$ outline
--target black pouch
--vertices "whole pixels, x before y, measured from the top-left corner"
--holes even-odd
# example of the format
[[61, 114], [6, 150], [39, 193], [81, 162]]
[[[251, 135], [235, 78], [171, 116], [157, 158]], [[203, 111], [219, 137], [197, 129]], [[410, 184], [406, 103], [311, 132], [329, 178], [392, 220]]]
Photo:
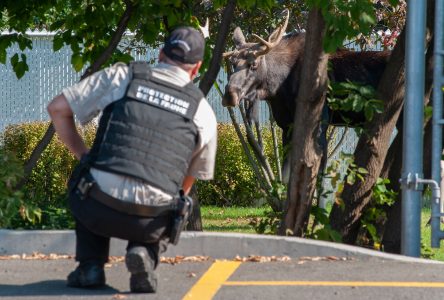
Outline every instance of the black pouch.
[[79, 194], [85, 194], [86, 190], [81, 188], [79, 191], [79, 185], [83, 186], [80, 184], [82, 179], [84, 182], [84, 184], [87, 183], [85, 180], [90, 181], [94, 181], [92, 177], [89, 173], [89, 169], [90, 167], [89, 162], [89, 158], [87, 154], [82, 155], [82, 156], [80, 161], [73, 171], [68, 182], [68, 190], [69, 194], [75, 193], [82, 198], [85, 196]]
[[96, 182], [89, 171], [90, 166], [89, 163], [89, 158], [87, 154], [83, 154], [81, 158], [79, 164], [75, 168], [70, 177], [68, 183], [68, 189], [69, 195], [73, 195], [82, 201], [88, 194], [89, 190], [93, 185]]

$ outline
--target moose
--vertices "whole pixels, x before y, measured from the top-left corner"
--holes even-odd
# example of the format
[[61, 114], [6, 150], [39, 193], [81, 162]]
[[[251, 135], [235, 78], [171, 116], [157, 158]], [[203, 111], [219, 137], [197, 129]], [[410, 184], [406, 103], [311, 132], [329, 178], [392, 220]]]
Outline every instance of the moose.
[[[244, 35], [239, 27], [234, 30], [233, 39], [235, 46], [235, 50], [224, 53], [223, 57], [228, 58], [233, 67], [233, 71], [226, 86], [222, 101], [222, 106], [238, 106], [243, 99], [254, 103], [260, 100], [266, 100], [270, 105], [272, 114], [277, 124], [282, 130], [282, 141], [285, 146], [291, 141], [288, 132], [294, 121], [295, 103], [301, 78], [302, 61], [304, 57], [305, 33], [298, 33], [284, 34], [288, 24], [289, 13], [287, 9], [287, 13], [284, 23], [275, 30], [269, 37], [267, 41], [257, 35], [253, 35], [257, 42], [246, 42]], [[376, 89], [389, 58], [391, 51], [356, 51], [341, 49], [329, 56], [329, 63], [331, 67], [329, 71], [329, 81], [342, 82], [348, 81], [371, 86]], [[337, 125], [346, 124], [351, 126], [365, 122], [365, 118], [363, 113], [333, 111], [329, 107], [325, 107], [329, 125]]]

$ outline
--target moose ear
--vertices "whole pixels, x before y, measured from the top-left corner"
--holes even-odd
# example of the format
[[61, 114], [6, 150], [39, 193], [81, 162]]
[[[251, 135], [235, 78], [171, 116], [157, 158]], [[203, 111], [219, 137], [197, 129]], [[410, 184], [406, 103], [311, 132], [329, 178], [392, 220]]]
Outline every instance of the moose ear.
[[238, 48], [241, 46], [246, 43], [245, 38], [243, 34], [241, 29], [238, 27], [235, 28], [233, 35], [233, 40], [237, 49]]

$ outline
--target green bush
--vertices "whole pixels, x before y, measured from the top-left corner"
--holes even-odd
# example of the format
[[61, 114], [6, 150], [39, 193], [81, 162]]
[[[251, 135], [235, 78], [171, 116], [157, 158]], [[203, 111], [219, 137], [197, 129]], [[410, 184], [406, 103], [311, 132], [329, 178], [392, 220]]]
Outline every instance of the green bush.
[[[218, 145], [216, 158], [215, 175], [214, 179], [210, 181], [197, 181], [197, 189], [200, 202], [204, 205], [227, 206], [251, 206], [256, 204], [264, 196], [260, 189], [251, 166], [241, 144], [233, 126], [228, 124], [218, 124]], [[262, 131], [264, 143], [265, 154], [270, 158], [273, 152], [273, 145], [271, 135], [271, 131], [263, 127]], [[270, 163], [273, 164], [274, 160], [270, 159]]]
[[29, 222], [34, 223], [39, 219], [40, 221], [41, 213], [40, 209], [27, 204], [23, 200], [23, 192], [15, 190], [15, 186], [23, 177], [23, 170], [22, 165], [13, 153], [9, 152], [4, 149], [0, 148], [0, 228], [9, 227], [18, 213], [19, 213], [21, 217]]
[[[8, 207], [8, 214], [14, 212], [15, 216], [5, 227], [33, 229], [53, 229], [72, 228], [74, 224], [67, 204], [67, 193], [66, 188], [69, 177], [77, 162], [56, 136], [44, 151], [24, 188], [16, 194], [14, 199], [22, 199], [27, 208], [41, 208], [41, 222], [33, 222], [28, 218], [23, 219], [17, 211], [22, 211], [22, 215], [32, 215], [31, 212], [25, 211], [18, 200], [14, 200]], [[207, 205], [232, 206], [250, 206], [263, 196], [259, 191], [257, 181], [232, 125], [218, 125], [218, 147], [215, 171], [215, 179], [210, 181], [197, 181], [198, 196], [202, 204]], [[24, 164], [30, 156], [34, 148], [43, 136], [49, 123], [45, 122], [34, 122], [8, 126], [1, 135], [0, 150], [14, 154], [17, 158], [16, 165]], [[94, 138], [96, 129], [93, 124], [79, 129], [86, 142], [90, 146]], [[273, 150], [270, 130], [263, 130], [265, 152], [270, 155]], [[16, 169], [10, 160], [3, 162]], [[0, 193], [7, 190], [0, 186]], [[1, 214], [1, 202], [0, 205], [0, 219], [3, 218]]]
[[[63, 228], [67, 226], [71, 227], [73, 223], [70, 215], [67, 211], [66, 192], [66, 186], [70, 175], [77, 161], [74, 158], [63, 145], [56, 136], [42, 154], [27, 183], [21, 192], [26, 205], [40, 208], [42, 212], [41, 222], [34, 223], [24, 220], [17, 215], [13, 220], [11, 226], [15, 228]], [[14, 153], [18, 160], [23, 164], [27, 161], [36, 145], [42, 138], [48, 126], [49, 122], [34, 122], [7, 126], [1, 137], [3, 150], [10, 153]], [[80, 130], [88, 144], [91, 144], [95, 131], [94, 126], [88, 126]]]

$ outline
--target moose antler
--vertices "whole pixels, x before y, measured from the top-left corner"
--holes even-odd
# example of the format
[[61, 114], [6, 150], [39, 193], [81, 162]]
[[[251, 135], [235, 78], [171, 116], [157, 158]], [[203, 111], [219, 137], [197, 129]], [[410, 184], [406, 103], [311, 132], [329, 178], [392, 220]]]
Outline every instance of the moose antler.
[[286, 15], [284, 23], [280, 26], [269, 36], [268, 41], [266, 41], [258, 35], [254, 34], [252, 35], [265, 47], [261, 47], [261, 49], [255, 52], [255, 56], [257, 57], [265, 54], [269, 52], [281, 41], [284, 34], [288, 25], [289, 15], [289, 10], [287, 9], [283, 11], [285, 12], [286, 10]]
[[207, 18], [206, 21], [205, 25], [203, 27], [199, 25], [199, 28], [204, 38], [205, 40], [205, 38], [209, 38], [210, 37], [209, 30], [209, 18]]
[[224, 52], [222, 55], [222, 57], [225, 58], [232, 56], [234, 53], [235, 55], [236, 50], [232, 50], [234, 51]]
[[[284, 23], [280, 26], [269, 36], [268, 41], [266, 41], [257, 35], [253, 34], [254, 37], [261, 42], [254, 45], [260, 45], [259, 50], [255, 50], [254, 53], [255, 56], [258, 57], [267, 53], [278, 44], [282, 39], [287, 27], [289, 18], [289, 11], [290, 10], [286, 9], [282, 12], [285, 13], [286, 11], [286, 15]], [[240, 28], [236, 28], [234, 36], [236, 36], [236, 30], [238, 30], [237, 34], [238, 36], [238, 42], [245, 45], [245, 40], [241, 31]], [[229, 57], [237, 53], [237, 50], [226, 52], [222, 54], [223, 58]]]

